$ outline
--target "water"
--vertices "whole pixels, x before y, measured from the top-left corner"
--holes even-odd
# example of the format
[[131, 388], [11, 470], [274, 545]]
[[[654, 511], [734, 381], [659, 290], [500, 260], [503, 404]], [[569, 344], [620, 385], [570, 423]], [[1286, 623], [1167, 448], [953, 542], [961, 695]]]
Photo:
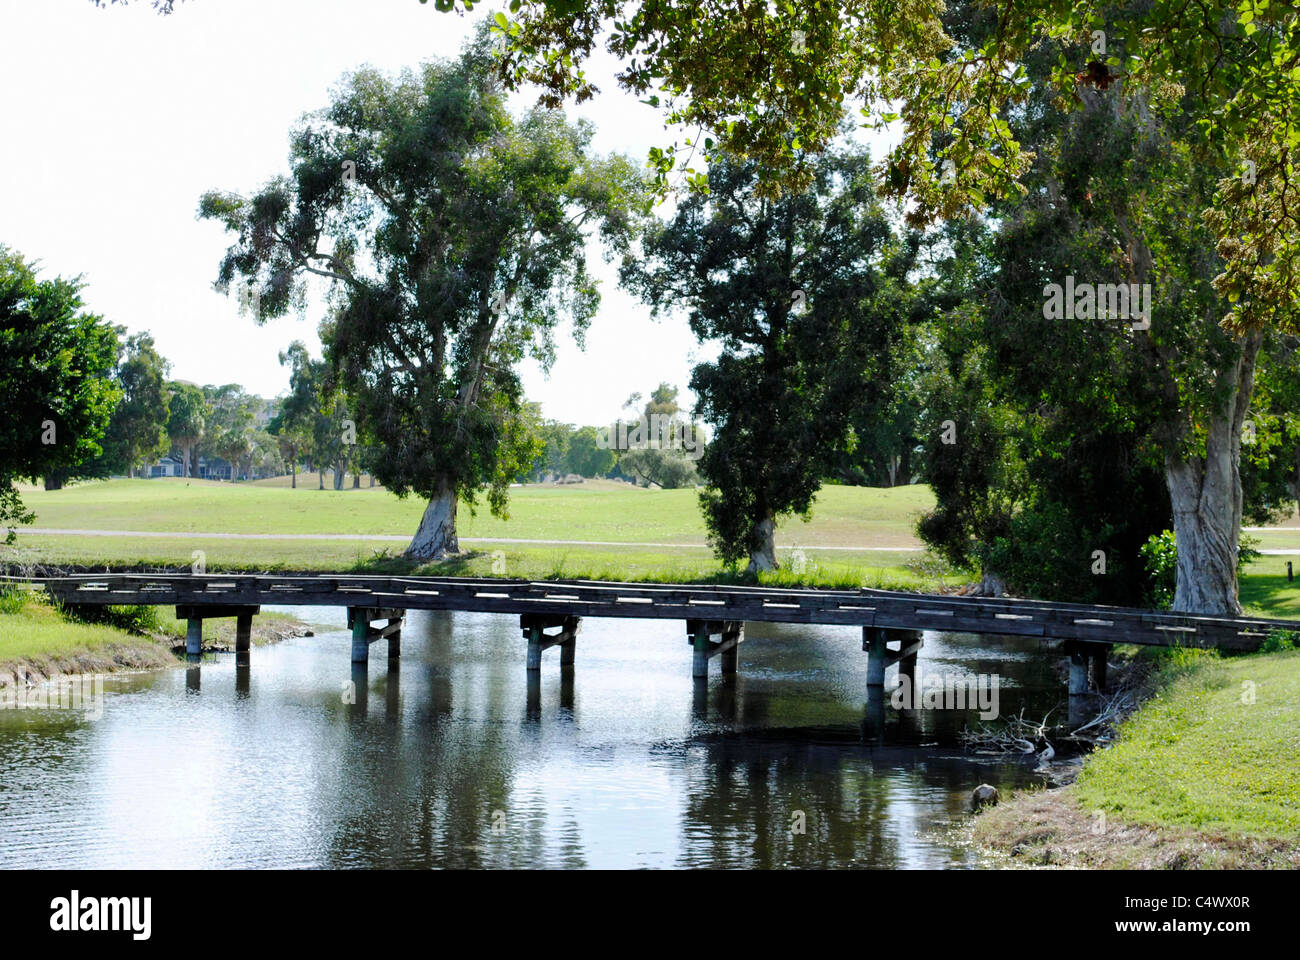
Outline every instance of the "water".
[[[865, 707], [865, 656], [856, 628], [748, 624], [737, 678], [692, 681], [684, 624], [669, 621], [587, 620], [578, 639], [576, 670], [560, 674], [557, 648], [545, 652], [540, 680], [529, 681], [516, 617], [411, 612], [403, 635], [400, 668], [390, 674], [383, 641], [372, 646], [369, 670], [353, 671], [342, 610], [312, 608], [293, 611], [317, 623], [335, 618], [319, 635], [253, 649], [251, 666], [236, 665], [233, 654], [208, 656], [200, 665], [107, 679], [101, 718], [70, 710], [0, 710], [0, 867], [879, 867], [974, 866], [979, 861], [952, 828], [967, 815], [969, 791], [981, 781], [1007, 787], [1031, 782], [1031, 765], [965, 755], [954, 739], [967, 714], [927, 709], [903, 716], [886, 706], [882, 732]], [[1064, 696], [1035, 640], [927, 633], [920, 671], [1000, 675], [1001, 712], [1041, 716]]]

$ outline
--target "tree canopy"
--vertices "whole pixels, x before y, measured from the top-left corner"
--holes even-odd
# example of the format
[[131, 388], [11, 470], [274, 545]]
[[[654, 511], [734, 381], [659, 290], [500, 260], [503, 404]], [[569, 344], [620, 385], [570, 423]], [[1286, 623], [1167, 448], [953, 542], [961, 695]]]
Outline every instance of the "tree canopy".
[[486, 485], [491, 510], [504, 513], [509, 483], [532, 464], [538, 444], [526, 418], [516, 364], [530, 354], [546, 366], [554, 356], [554, 329], [567, 319], [580, 337], [599, 300], [583, 247], [592, 229], [618, 244], [643, 206], [639, 174], [625, 158], [590, 156], [591, 128], [567, 123], [560, 113], [536, 108], [517, 119], [511, 116], [492, 67], [489, 41], [481, 36], [457, 61], [431, 63], [393, 79], [367, 68], [345, 78], [328, 107], [310, 116], [292, 133], [291, 174], [273, 180], [253, 197], [213, 192], [203, 197], [199, 213], [222, 223], [238, 237], [219, 267], [219, 285], [251, 284], [262, 317], [279, 316], [302, 302], [306, 277], [322, 277], [330, 284], [332, 309], [321, 330], [328, 360], [352, 402], [357, 425], [376, 440], [373, 473], [400, 497], [412, 492], [431, 501], [408, 554], [424, 560], [456, 550], [455, 509], [460, 497], [472, 502]]

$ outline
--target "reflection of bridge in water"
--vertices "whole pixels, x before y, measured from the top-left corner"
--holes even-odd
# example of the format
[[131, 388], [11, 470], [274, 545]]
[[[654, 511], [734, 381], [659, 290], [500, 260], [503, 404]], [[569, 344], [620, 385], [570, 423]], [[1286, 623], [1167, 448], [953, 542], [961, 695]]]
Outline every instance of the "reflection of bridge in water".
[[541, 669], [543, 651], [558, 645], [561, 672], [572, 671], [583, 617], [683, 620], [693, 653], [692, 670], [694, 677], [707, 680], [710, 660], [717, 658], [723, 677], [736, 674], [745, 621], [861, 626], [869, 707], [881, 702], [887, 667], [897, 665], [900, 674], [914, 677], [923, 630], [1060, 640], [1070, 661], [1069, 690], [1072, 707], [1106, 688], [1106, 657], [1114, 643], [1254, 651], [1273, 629], [1300, 629], [1300, 623], [1253, 618], [1231, 618], [1019, 599], [929, 595], [867, 589], [847, 590], [441, 577], [105, 574], [44, 579], [42, 584], [54, 599], [67, 606], [176, 605], [178, 618], [187, 620], [187, 654], [200, 654], [204, 618], [236, 617], [236, 658], [248, 658], [252, 617], [264, 604], [347, 607], [354, 665], [368, 662], [370, 643], [387, 639], [389, 661], [399, 660], [402, 623], [408, 609], [517, 614], [527, 646], [527, 669], [534, 675]]

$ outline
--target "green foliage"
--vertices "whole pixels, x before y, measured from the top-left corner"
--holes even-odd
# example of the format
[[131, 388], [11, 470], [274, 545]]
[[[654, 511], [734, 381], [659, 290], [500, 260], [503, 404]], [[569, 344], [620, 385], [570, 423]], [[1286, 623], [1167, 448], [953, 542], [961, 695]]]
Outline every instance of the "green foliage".
[[[618, 84], [653, 105], [667, 108], [669, 124], [697, 133], [684, 146], [652, 147], [649, 162], [665, 191], [676, 168], [692, 190], [711, 189], [712, 179], [679, 159], [713, 145], [761, 164], [764, 191], [801, 190], [811, 181], [803, 156], [828, 148], [848, 111], [861, 102], [870, 125], [896, 124], [901, 137], [877, 173], [886, 190], [911, 202], [913, 224], [983, 209], [994, 199], [1033, 191], [1019, 179], [1036, 165], [1035, 148], [1012, 123], [1029, 98], [1030, 65], [1046, 51], [1052, 55], [1047, 81], [1063, 106], [1086, 105], [1091, 94], [1118, 87], [1141, 94], [1151, 115], [1183, 114], [1192, 122], [1189, 134], [1215, 178], [1213, 194], [1186, 208], [1189, 220], [1208, 224], [1223, 265], [1213, 284], [1228, 305], [1226, 320], [1234, 329], [1272, 325], [1295, 331], [1300, 322], [1300, 215], [1294, 171], [1300, 146], [1300, 21], [1293, 4], [1264, 0], [1205, 6], [1172, 0], [1116, 5], [1088, 0], [1030, 0], [1012, 5], [923, 1], [823, 0], [817, 4], [726, 2], [633, 3], [611, 0], [590, 3], [512, 0], [509, 17], [499, 14], [494, 28], [504, 39], [501, 71], [512, 85], [538, 84], [548, 105], [595, 95], [585, 65], [599, 45], [622, 64]], [[455, 9], [456, 0], [438, 0], [440, 9]]]
[[490, 41], [484, 35], [456, 61], [427, 63], [417, 72], [391, 78], [365, 68], [343, 79], [328, 107], [307, 117], [293, 134], [290, 175], [273, 180], [252, 198], [212, 192], [202, 198], [199, 214], [222, 223], [237, 236], [219, 270], [219, 285], [251, 284], [261, 320], [300, 306], [308, 276], [329, 280], [335, 308], [321, 330], [328, 362], [346, 391], [358, 429], [373, 440], [373, 474], [397, 494], [441, 499], [454, 491], [472, 502], [485, 485], [492, 511], [505, 511], [508, 484], [530, 468], [540, 448], [524, 403], [516, 364], [529, 355], [548, 367], [554, 355], [554, 330], [567, 318], [581, 335], [599, 300], [584, 254], [587, 233], [597, 226], [607, 241], [619, 243], [641, 203], [640, 176], [627, 160], [590, 154], [591, 128], [570, 124], [557, 112], [535, 109], [518, 119], [512, 118], [491, 67]]
[[169, 392], [167, 430], [168, 436], [173, 445], [182, 451], [187, 475], [193, 475], [193, 449], [203, 435], [209, 410], [201, 390], [192, 384], [184, 383], [170, 383]]
[[1173, 530], [1165, 530], [1160, 533], [1152, 535], [1140, 549], [1140, 553], [1148, 580], [1148, 595], [1150, 605], [1156, 609], [1167, 609], [1173, 605], [1177, 559], [1177, 546]]
[[159, 632], [163, 626], [159, 607], [148, 605], [81, 605], [60, 608], [62, 615], [69, 619], [85, 623], [107, 625], [131, 633], [142, 635]]
[[612, 449], [600, 446], [597, 428], [590, 426], [585, 426], [575, 431], [570, 437], [564, 459], [566, 470], [584, 477], [599, 477], [606, 476], [614, 469], [617, 457]]
[[129, 336], [125, 344], [125, 353], [117, 367], [116, 378], [122, 392], [122, 398], [113, 412], [105, 439], [105, 457], [112, 470], [121, 469], [131, 475], [137, 467], [167, 453], [171, 443], [168, 431], [169, 393], [165, 380], [169, 364], [157, 353], [152, 336], [146, 332]]
[[12, 615], [21, 611], [26, 605], [29, 599], [30, 591], [22, 585], [4, 581], [0, 586], [0, 614]]
[[122, 393], [110, 378], [119, 353], [116, 331], [100, 317], [83, 311], [80, 280], [38, 279], [35, 268], [17, 253], [0, 244], [0, 408], [5, 414], [0, 420], [0, 526], [9, 528], [6, 542], [13, 542], [15, 525], [31, 522], [14, 485], [16, 480], [46, 477], [54, 487], [75, 476], [94, 475], [111, 414]]
[[762, 553], [771, 562], [771, 529], [778, 516], [807, 514], [817, 490], [848, 444], [854, 413], [888, 394], [888, 356], [907, 316], [909, 296], [905, 279], [916, 245], [895, 238], [884, 211], [873, 203], [868, 157], [845, 149], [805, 158], [814, 180], [808, 191], [770, 200], [760, 193], [761, 170], [754, 164], [723, 156], [712, 157], [710, 194], [685, 198], [671, 222], [652, 226], [643, 240], [643, 259], [625, 258], [622, 279], [658, 313], [674, 307], [688, 308], [691, 329], [701, 341], [717, 341], [722, 349], [717, 361], [696, 366], [690, 385], [697, 398], [696, 414], [711, 427], [710, 442], [697, 466], [708, 485], [701, 498], [715, 551], [728, 564]]

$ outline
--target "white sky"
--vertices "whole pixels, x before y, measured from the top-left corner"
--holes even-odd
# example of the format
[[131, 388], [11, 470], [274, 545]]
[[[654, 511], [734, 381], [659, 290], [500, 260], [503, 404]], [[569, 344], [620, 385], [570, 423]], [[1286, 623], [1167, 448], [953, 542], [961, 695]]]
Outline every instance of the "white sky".
[[[318, 311], [256, 325], [210, 286], [229, 238], [217, 224], [195, 220], [198, 198], [208, 188], [248, 192], [287, 168], [287, 133], [300, 114], [326, 105], [330, 86], [344, 73], [365, 63], [393, 72], [432, 57], [454, 57], [477, 20], [492, 14], [498, 5], [481, 5], [469, 18], [449, 15], [412, 0], [185, 0], [169, 18], [155, 14], [147, 0], [99, 10], [87, 0], [0, 0], [0, 88], [3, 92], [5, 141], [0, 143], [0, 241], [42, 264], [44, 276], [83, 274], [87, 307], [133, 332], [151, 330], [175, 377], [203, 384], [236, 382], [262, 396], [275, 396], [288, 386], [276, 354], [297, 338], [319, 355]], [[617, 288], [613, 268], [592, 257], [604, 296], [583, 353], [562, 330], [558, 359], [548, 379], [530, 365], [524, 370], [527, 396], [542, 403], [545, 416], [578, 424], [608, 424], [634, 390], [646, 394], [663, 379], [680, 387], [684, 407], [694, 401], [686, 389], [692, 364], [713, 354], [698, 347], [683, 318], [654, 322], [639, 302]], [[596, 126], [595, 150], [622, 150], [641, 163], [649, 146], [668, 141], [658, 114], [617, 89], [599, 60], [590, 71], [605, 93], [570, 115], [589, 117]]]

